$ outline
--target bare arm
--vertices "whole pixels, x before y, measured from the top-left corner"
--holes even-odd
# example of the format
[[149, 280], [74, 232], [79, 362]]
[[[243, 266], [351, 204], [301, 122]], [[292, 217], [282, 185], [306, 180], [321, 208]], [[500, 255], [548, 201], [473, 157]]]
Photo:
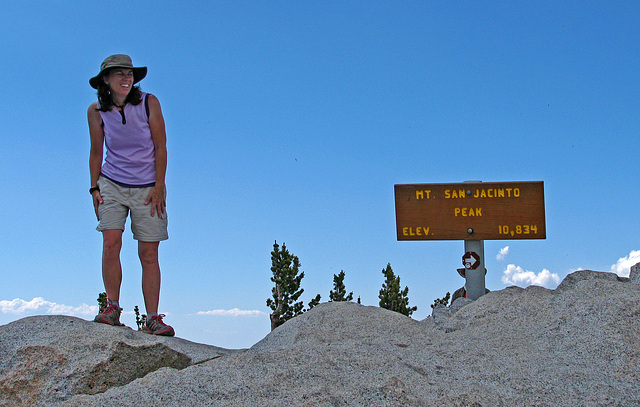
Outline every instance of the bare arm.
[[[93, 103], [89, 108], [87, 113], [88, 117], [89, 130], [91, 143], [89, 160], [90, 178], [90, 183], [91, 187], [96, 186], [99, 177], [103, 156], [104, 132], [102, 128], [102, 119], [97, 109], [97, 103]], [[92, 194], [94, 209], [98, 219], [98, 206], [103, 203], [103, 201], [99, 191], [94, 191]]]
[[162, 113], [160, 104], [158, 100], [155, 96], [150, 94], [148, 99], [149, 109], [149, 123], [155, 150], [156, 180], [155, 185], [144, 204], [151, 204], [151, 216], [157, 213], [160, 218], [165, 212], [166, 205], [165, 196], [165, 180], [167, 164], [166, 132], [164, 119]]

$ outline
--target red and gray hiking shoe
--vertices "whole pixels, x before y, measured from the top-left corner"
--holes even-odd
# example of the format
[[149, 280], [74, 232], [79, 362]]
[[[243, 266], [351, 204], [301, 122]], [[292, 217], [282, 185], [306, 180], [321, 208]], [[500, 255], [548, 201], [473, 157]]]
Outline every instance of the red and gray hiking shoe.
[[124, 326], [124, 324], [120, 323], [119, 319], [122, 311], [122, 308], [110, 303], [107, 307], [102, 309], [100, 312], [94, 319], [95, 323], [96, 322], [108, 324], [114, 326]]
[[175, 332], [173, 328], [162, 321], [164, 314], [158, 314], [160, 315], [153, 316], [146, 321], [145, 331], [150, 334], [157, 335], [170, 336], [174, 336]]

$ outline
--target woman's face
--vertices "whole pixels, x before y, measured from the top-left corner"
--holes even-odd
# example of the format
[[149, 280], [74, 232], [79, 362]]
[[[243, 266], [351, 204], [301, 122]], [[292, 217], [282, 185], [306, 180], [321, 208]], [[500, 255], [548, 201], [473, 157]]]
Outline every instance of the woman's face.
[[134, 78], [132, 69], [122, 68], [113, 68], [104, 78], [105, 83], [109, 86], [113, 95], [118, 95], [125, 98], [129, 93], [133, 84]]

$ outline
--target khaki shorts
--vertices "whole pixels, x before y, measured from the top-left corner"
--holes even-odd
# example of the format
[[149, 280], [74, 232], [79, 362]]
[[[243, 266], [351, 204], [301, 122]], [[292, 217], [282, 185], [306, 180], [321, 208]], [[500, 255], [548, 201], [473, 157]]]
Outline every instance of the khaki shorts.
[[151, 217], [151, 205], [143, 205], [153, 187], [127, 188], [119, 185], [102, 176], [97, 181], [104, 203], [99, 205], [98, 211], [99, 217], [99, 226], [95, 229], [99, 231], [112, 230], [125, 230], [125, 223], [130, 211], [131, 214], [131, 227], [134, 239], [147, 242], [155, 242], [169, 239], [167, 230], [168, 220], [166, 210], [161, 219], [157, 214]]

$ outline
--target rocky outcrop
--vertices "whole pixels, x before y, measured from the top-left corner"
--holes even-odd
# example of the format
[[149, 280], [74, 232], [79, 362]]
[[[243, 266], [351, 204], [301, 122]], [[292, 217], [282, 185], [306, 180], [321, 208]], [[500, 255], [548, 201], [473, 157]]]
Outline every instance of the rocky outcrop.
[[[75, 349], [102, 347], [86, 337], [87, 329], [100, 329], [104, 337], [116, 332], [133, 337], [104, 351], [128, 356], [119, 358], [101, 357], [101, 362], [84, 363], [78, 360], [93, 357], [95, 350], [76, 355], [64, 346], [23, 339], [17, 332], [24, 320], [0, 327], [0, 397], [22, 397], [21, 405], [103, 406], [108, 405], [207, 406], [640, 406], [640, 283], [633, 271], [629, 278], [620, 278], [610, 273], [582, 271], [571, 274], [556, 290], [512, 287], [490, 293], [473, 302], [456, 302], [450, 309], [434, 311], [434, 316], [419, 322], [385, 309], [349, 303], [325, 303], [282, 325], [248, 350], [234, 352], [208, 347], [196, 357], [187, 344], [179, 350], [170, 337], [157, 342], [136, 342], [142, 334], [65, 317], [37, 317], [38, 325], [55, 318], [73, 322], [60, 329], [58, 322], [53, 323], [56, 332], [68, 330], [75, 324], [86, 334], [60, 334], [59, 341], [76, 341]], [[136, 371], [133, 366], [152, 356], [144, 353], [155, 346], [151, 353], [164, 353], [165, 367], [158, 368], [159, 362], [147, 362], [152, 367]], [[137, 378], [125, 384], [106, 384], [104, 370]], [[87, 385], [87, 377], [92, 377], [109, 390], [97, 392], [98, 384]], [[28, 404], [40, 396], [41, 404]], [[19, 375], [30, 377], [19, 384]], [[6, 382], [14, 389], [7, 392]]]
[[113, 327], [66, 316], [37, 316], [22, 319], [0, 327], [0, 406], [55, 406], [77, 394], [97, 394], [112, 388], [122, 386], [161, 368], [183, 369], [188, 366], [204, 362], [234, 352], [228, 350], [190, 342], [177, 338], [157, 337], [132, 330], [126, 327]]
[[636, 264], [630, 268], [630, 274], [629, 279], [633, 282], [640, 283], [640, 263]]

